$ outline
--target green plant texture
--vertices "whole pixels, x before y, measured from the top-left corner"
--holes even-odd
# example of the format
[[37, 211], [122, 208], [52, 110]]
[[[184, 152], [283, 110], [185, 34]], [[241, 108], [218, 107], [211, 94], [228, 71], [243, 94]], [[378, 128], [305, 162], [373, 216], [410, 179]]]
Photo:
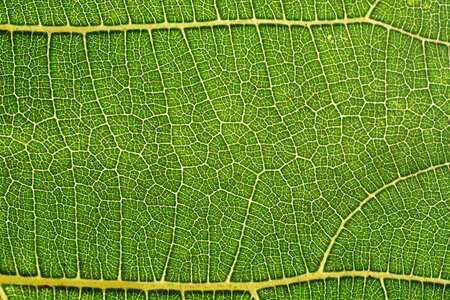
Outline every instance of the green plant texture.
[[5, 0], [0, 3], [0, 299], [9, 299], [348, 299], [450, 299], [450, 0]]

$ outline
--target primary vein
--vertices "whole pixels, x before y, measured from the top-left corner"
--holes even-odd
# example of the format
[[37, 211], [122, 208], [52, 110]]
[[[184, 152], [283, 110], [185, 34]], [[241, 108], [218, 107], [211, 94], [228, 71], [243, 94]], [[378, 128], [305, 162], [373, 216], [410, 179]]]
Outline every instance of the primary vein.
[[60, 286], [82, 288], [95, 288], [104, 290], [109, 289], [127, 289], [149, 290], [167, 290], [190, 291], [246, 291], [253, 292], [261, 289], [292, 284], [312, 281], [316, 280], [337, 279], [348, 277], [352, 277], [373, 278], [381, 280], [392, 279], [392, 280], [415, 281], [423, 283], [432, 283], [444, 285], [450, 285], [450, 279], [425, 277], [414, 275], [395, 274], [387, 272], [363, 271], [324, 272], [318, 271], [313, 273], [308, 273], [288, 278], [276, 279], [259, 282], [215, 282], [195, 283], [171, 282], [163, 281], [147, 282], [116, 280], [88, 279], [70, 278], [46, 278], [38, 276], [31, 277], [16, 275], [10, 275], [0, 274], [0, 285], [44, 286], [53, 287]]
[[166, 22], [162, 23], [142, 24], [103, 25], [82, 26], [66, 25], [62, 26], [40, 25], [26, 25], [0, 24], [0, 30], [14, 32], [18, 31], [25, 32], [60, 33], [74, 33], [85, 34], [94, 32], [109, 31], [149, 30], [164, 29], [181, 29], [222, 26], [245, 25], [269, 25], [292, 26], [302, 26], [309, 27], [314, 26], [333, 25], [358, 24], [365, 23], [383, 27], [388, 30], [392, 30], [422, 41], [450, 46], [450, 42], [442, 40], [425, 37], [388, 24], [380, 21], [374, 20], [366, 16], [367, 17], [338, 19], [332, 20], [315, 20], [311, 21], [291, 20], [249, 19], [227, 20], [221, 20], [194, 22], [177, 22], [172, 23]]

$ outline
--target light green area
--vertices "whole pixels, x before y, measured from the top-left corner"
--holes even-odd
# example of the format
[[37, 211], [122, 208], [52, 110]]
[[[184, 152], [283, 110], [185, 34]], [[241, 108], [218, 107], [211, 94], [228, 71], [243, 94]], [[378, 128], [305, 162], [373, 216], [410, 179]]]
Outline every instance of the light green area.
[[[345, 224], [327, 258], [324, 271], [367, 270], [450, 280], [450, 56], [449, 52], [450, 4], [447, 0], [389, 0], [371, 1], [168, 0], [152, 1], [15, 1], [4, 1], [0, 6], [0, 23], [19, 25], [103, 25], [199, 22], [221, 20], [251, 19], [280, 20], [279, 25], [207, 26], [196, 28], [97, 32], [85, 34], [0, 31], [0, 274], [33, 276], [145, 281], [206, 282], [274, 280], [317, 271], [332, 240], [342, 223], [370, 193], [377, 193]], [[259, 299], [449, 299], [449, 286], [389, 280], [381, 281], [370, 278], [347, 278], [303, 283], [259, 290]], [[82, 299], [103, 299], [102, 291], [8, 286], [3, 289], [10, 299]], [[180, 292], [106, 291], [105, 299], [182, 299]], [[382, 27], [368, 20], [352, 24], [285, 26], [283, 20], [332, 20], [365, 16], [371, 10], [370, 18], [383, 23]], [[251, 299], [248, 292], [217, 291], [213, 292], [185, 292], [186, 299]], [[404, 176], [409, 178], [382, 189]]]
[[449, 295], [449, 289], [442, 286], [430, 284], [425, 284], [386, 280], [384, 284], [385, 288], [384, 290], [379, 281], [372, 279], [361, 279], [345, 278], [338, 280], [333, 280], [315, 281], [307, 284], [305, 283], [262, 290], [260, 293], [261, 298], [266, 299], [381, 299], [446, 299]]
[[372, 279], [362, 279], [344, 278], [339, 280], [328, 280], [316, 281], [288, 286], [279, 287], [267, 289], [260, 291], [261, 298], [266, 299], [375, 299], [381, 300], [386, 299], [380, 281]]
[[375, 10], [373, 11], [372, 18], [388, 23], [395, 27], [404, 29], [417, 34], [437, 39], [448, 41], [450, 40], [450, 4], [448, 1], [434, 0], [380, 0]]
[[[24, 299], [35, 300], [46, 299], [69, 300], [81, 299], [86, 300], [113, 300], [117, 299], [140, 300], [148, 299], [163, 300], [181, 300], [181, 293], [174, 291], [158, 291], [146, 292], [138, 290], [128, 290], [126, 291], [118, 289], [107, 290], [104, 294], [100, 289], [83, 288], [80, 293], [79, 289], [59, 287], [55, 288], [42, 288], [28, 287], [8, 286], [4, 288], [10, 299]], [[244, 293], [237, 293], [219, 292], [215, 299], [231, 299], [242, 300], [247, 299]], [[197, 294], [187, 293], [186, 298], [192, 299], [191, 296], [197, 296]], [[198, 294], [201, 296], [193, 299], [209, 299], [201, 294]]]

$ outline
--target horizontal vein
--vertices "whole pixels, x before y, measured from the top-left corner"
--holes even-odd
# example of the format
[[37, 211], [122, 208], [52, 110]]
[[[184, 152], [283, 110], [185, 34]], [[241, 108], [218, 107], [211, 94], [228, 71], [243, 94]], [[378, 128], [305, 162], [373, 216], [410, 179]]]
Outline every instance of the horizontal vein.
[[108, 31], [148, 30], [163, 29], [178, 29], [195, 28], [219, 26], [246, 25], [272, 25], [295, 26], [306, 26], [304, 27], [327, 25], [350, 24], [365, 23], [380, 26], [386, 29], [396, 31], [411, 37], [417, 39], [427, 42], [435, 43], [450, 46], [450, 42], [429, 38], [416, 34], [407, 31], [376, 20], [371, 19], [367, 17], [349, 18], [330, 20], [315, 20], [311, 21], [289, 20], [252, 19], [240, 20], [220, 20], [196, 22], [185, 22], [142, 24], [105, 25], [81, 26], [68, 25], [60, 26], [38, 25], [24, 25], [0, 24], [0, 30], [13, 32], [17, 31], [30, 32], [55, 33], [74, 33], [85, 34], [93, 32]]
[[102, 280], [90, 279], [68, 278], [55, 278], [29, 277], [17, 275], [6, 275], [0, 274], [0, 285], [7, 285], [36, 286], [55, 287], [62, 286], [66, 287], [106, 289], [134, 289], [150, 291], [155, 290], [199, 291], [245, 291], [254, 292], [260, 289], [318, 280], [331, 279], [339, 279], [349, 277], [374, 278], [381, 280], [385, 280], [389, 279], [393, 280], [414, 281], [424, 283], [431, 283], [443, 285], [450, 285], [450, 279], [423, 277], [421, 276], [396, 274], [385, 272], [363, 271], [343, 271], [341, 272], [320, 272], [308, 273], [297, 276], [260, 282], [218, 282], [196, 283], [168, 282], [164, 281], [148, 282], [129, 281], [119, 280]]
[[450, 167], [450, 163], [442, 163], [444, 164], [434, 165], [429, 167], [407, 175], [399, 177], [396, 179], [384, 185], [375, 191], [370, 194], [362, 201], [358, 207], [349, 214], [346, 218], [342, 220], [341, 224], [332, 238], [330, 243], [324, 254], [323, 258], [319, 267], [319, 271], [324, 271], [324, 268], [332, 248], [334, 245], [336, 240], [339, 236], [342, 231], [345, 227], [349, 220], [351, 220], [356, 213], [360, 211], [365, 204], [373, 198], [377, 196], [377, 195], [400, 182], [404, 181], [413, 177], [419, 176], [421, 174], [444, 167]]
[[221, 20], [193, 22], [172, 22], [145, 24], [102, 25], [82, 26], [65, 25], [61, 26], [33, 25], [18, 25], [6, 24], [0, 25], [0, 30], [17, 31], [29, 31], [36, 32], [59, 33], [82, 33], [82, 34], [101, 31], [115, 31], [138, 30], [171, 29], [177, 29], [194, 28], [218, 26], [247, 25], [284, 25], [288, 26], [292, 25], [305, 26], [324, 25], [341, 24], [360, 23], [368, 20], [364, 18], [355, 18], [351, 19], [322, 20], [310, 21], [286, 20], [254, 19], [232, 20]]

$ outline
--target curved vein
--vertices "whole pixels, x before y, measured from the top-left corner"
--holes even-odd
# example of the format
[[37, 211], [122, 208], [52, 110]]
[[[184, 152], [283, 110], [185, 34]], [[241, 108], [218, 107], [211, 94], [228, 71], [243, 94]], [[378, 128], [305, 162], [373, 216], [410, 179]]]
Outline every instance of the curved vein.
[[390, 182], [384, 185], [372, 193], [367, 196], [359, 205], [356, 209], [351, 212], [345, 219], [343, 219], [339, 227], [336, 232], [333, 236], [325, 252], [321, 262], [319, 266], [318, 272], [324, 272], [325, 265], [330, 254], [331, 250], [335, 244], [336, 241], [342, 231], [345, 227], [349, 220], [351, 220], [355, 214], [359, 212], [365, 204], [380, 193], [391, 187], [395, 186], [398, 183], [417, 176], [424, 173], [438, 169], [444, 167], [450, 167], [450, 162], [432, 166], [425, 169], [422, 169], [416, 172], [403, 176], [399, 177], [393, 181]]

